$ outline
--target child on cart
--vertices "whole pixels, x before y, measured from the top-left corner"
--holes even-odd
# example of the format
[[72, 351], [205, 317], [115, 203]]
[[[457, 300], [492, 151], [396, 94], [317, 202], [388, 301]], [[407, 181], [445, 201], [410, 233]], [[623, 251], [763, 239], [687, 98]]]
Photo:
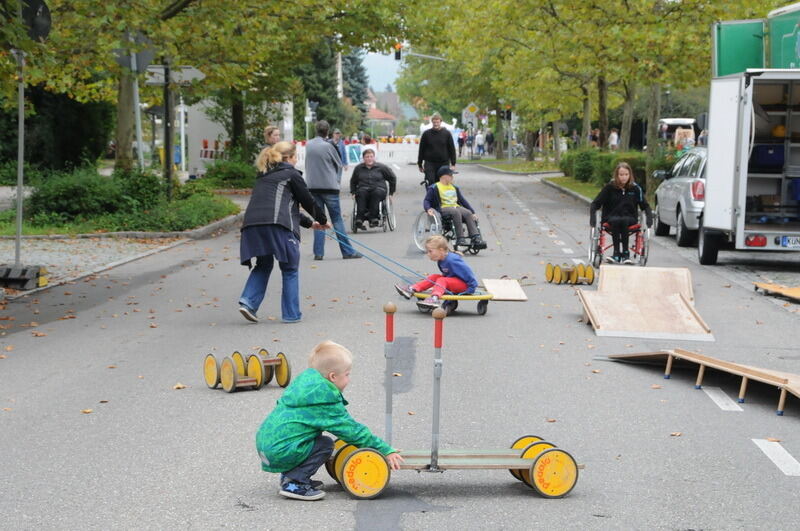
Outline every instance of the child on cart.
[[608, 262], [631, 264], [628, 242], [629, 238], [629, 227], [637, 223], [639, 208], [645, 212], [647, 226], [651, 228], [653, 221], [652, 212], [642, 190], [635, 181], [632, 169], [627, 163], [621, 162], [615, 167], [612, 180], [603, 187], [591, 204], [590, 209], [590, 225], [595, 228], [596, 220], [596, 211], [602, 208], [601, 224], [607, 224], [613, 240], [613, 256], [605, 258]]
[[436, 262], [442, 274], [432, 274], [422, 281], [409, 285], [396, 284], [395, 288], [398, 293], [408, 300], [417, 292], [423, 292], [431, 289], [430, 296], [418, 302], [418, 306], [424, 309], [433, 309], [441, 306], [441, 298], [446, 291], [450, 294], [473, 294], [478, 284], [475, 275], [460, 254], [450, 251], [446, 238], [440, 235], [432, 235], [425, 241], [426, 253], [429, 259]]
[[309, 367], [290, 384], [278, 401], [276, 407], [263, 422], [256, 436], [256, 445], [261, 461], [262, 470], [281, 474], [279, 494], [288, 498], [311, 501], [323, 498], [322, 482], [310, 479], [332, 454], [334, 441], [321, 433], [327, 431], [355, 446], [373, 448], [385, 456], [391, 468], [397, 471], [403, 459], [397, 451], [381, 439], [371, 433], [369, 429], [352, 418], [345, 407], [348, 403], [341, 394], [349, 382], [352, 363], [352, 354], [348, 349], [331, 341], [324, 341], [314, 347], [309, 358]]

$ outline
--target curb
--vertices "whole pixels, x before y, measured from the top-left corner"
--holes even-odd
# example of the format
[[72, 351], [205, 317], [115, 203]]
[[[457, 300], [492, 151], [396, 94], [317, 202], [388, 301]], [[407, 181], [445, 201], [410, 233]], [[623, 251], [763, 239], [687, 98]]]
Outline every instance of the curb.
[[566, 194], [574, 198], [589, 204], [592, 202], [592, 199], [586, 197], [578, 193], [552, 182], [547, 179], [541, 179], [541, 182]]
[[500, 173], [514, 175], [548, 175], [563, 176], [563, 173], [559, 171], [546, 170], [540, 171], [514, 171], [504, 170], [481, 164], [476, 164], [477, 166], [482, 168], [488, 170]]

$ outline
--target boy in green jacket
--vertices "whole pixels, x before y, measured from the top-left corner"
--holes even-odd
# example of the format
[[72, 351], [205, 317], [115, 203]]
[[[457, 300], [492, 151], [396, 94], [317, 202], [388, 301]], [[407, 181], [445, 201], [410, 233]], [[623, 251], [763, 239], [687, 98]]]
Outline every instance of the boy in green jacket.
[[326, 431], [358, 447], [369, 447], [383, 453], [393, 470], [398, 470], [403, 459], [398, 452], [381, 439], [371, 433], [367, 427], [355, 421], [346, 410], [347, 402], [341, 394], [349, 382], [353, 355], [345, 347], [331, 341], [324, 341], [313, 348], [309, 360], [309, 368], [302, 372], [285, 390], [276, 407], [263, 422], [256, 436], [256, 446], [265, 472], [281, 472], [281, 486], [280, 495], [290, 498], [310, 501], [324, 498], [325, 492], [319, 490], [323, 483], [310, 479], [332, 454], [333, 440], [321, 433]]

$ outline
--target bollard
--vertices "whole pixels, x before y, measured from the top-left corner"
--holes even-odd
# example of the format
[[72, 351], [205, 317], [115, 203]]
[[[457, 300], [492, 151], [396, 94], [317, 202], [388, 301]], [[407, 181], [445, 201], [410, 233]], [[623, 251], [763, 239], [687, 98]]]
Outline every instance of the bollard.
[[440, 390], [443, 365], [442, 353], [443, 327], [443, 321], [446, 316], [446, 311], [440, 308], [436, 308], [432, 314], [435, 320], [434, 331], [434, 376], [432, 430], [432, 441], [431, 462], [428, 471], [441, 471], [438, 466], [439, 435], [440, 411]]
[[385, 335], [385, 357], [386, 361], [385, 376], [385, 388], [386, 398], [385, 413], [386, 417], [385, 440], [391, 446], [392, 438], [393, 386], [393, 353], [394, 331], [394, 314], [397, 309], [395, 303], [388, 302], [382, 307], [385, 314], [385, 326], [386, 330]]

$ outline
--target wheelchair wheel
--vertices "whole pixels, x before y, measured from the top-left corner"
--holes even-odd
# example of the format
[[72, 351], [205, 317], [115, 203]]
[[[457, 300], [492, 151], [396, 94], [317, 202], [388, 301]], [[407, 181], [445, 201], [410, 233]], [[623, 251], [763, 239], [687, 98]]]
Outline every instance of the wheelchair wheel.
[[594, 266], [594, 268], [598, 268], [602, 262], [602, 250], [600, 244], [600, 239], [601, 229], [593, 226], [590, 231], [589, 246], [589, 253], [588, 260], [590, 264]]
[[442, 224], [440, 216], [437, 211], [433, 217], [423, 210], [418, 216], [414, 224], [412, 237], [414, 243], [418, 249], [424, 252], [425, 250], [425, 241], [429, 236], [442, 233]]
[[648, 260], [649, 250], [650, 228], [644, 228], [641, 233], [641, 245], [642, 247], [638, 262], [638, 266], [645, 266]]
[[396, 227], [396, 216], [394, 210], [392, 197], [388, 195], [384, 202], [385, 206], [385, 210], [386, 222], [390, 231], [394, 231]]
[[357, 205], [354, 199], [353, 206], [351, 220], [351, 232], [353, 233], [357, 233], [358, 231], [357, 214]]

